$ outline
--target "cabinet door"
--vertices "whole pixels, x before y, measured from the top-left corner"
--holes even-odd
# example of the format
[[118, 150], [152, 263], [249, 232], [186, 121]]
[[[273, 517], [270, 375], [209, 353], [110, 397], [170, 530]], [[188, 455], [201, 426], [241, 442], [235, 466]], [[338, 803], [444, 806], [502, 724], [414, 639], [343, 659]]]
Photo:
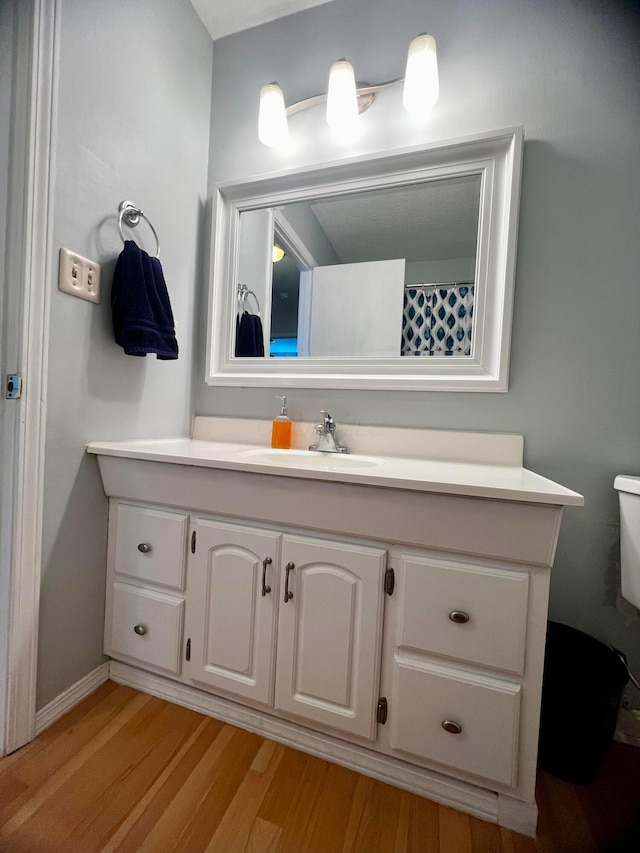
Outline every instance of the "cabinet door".
[[273, 704], [272, 686], [274, 669], [275, 621], [277, 589], [277, 566], [280, 534], [198, 519], [195, 524], [196, 540], [195, 553], [191, 555], [187, 575], [186, 637], [191, 640], [190, 660], [185, 667], [186, 676], [203, 684], [269, 705]]
[[383, 584], [386, 550], [343, 544], [331, 544], [311, 539], [283, 536], [282, 564], [286, 582], [281, 581], [281, 598], [278, 621], [278, 661], [276, 677], [276, 709], [370, 740], [375, 738], [383, 607]]

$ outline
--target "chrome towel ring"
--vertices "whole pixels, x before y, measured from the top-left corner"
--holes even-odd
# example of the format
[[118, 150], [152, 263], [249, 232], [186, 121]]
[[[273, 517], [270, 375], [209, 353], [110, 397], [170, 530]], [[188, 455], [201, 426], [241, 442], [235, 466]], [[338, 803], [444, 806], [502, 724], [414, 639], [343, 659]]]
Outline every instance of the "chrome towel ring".
[[157, 245], [157, 249], [155, 257], [158, 258], [160, 253], [160, 248], [159, 239], [156, 231], [151, 222], [141, 209], [137, 208], [131, 201], [122, 201], [119, 206], [118, 228], [123, 242], [127, 242], [122, 230], [122, 223], [132, 228], [136, 227], [139, 223], [141, 218], [145, 220], [152, 232]]
[[243, 284], [238, 284], [238, 301], [240, 310], [247, 311], [247, 307], [248, 305], [247, 300], [249, 296], [252, 296], [255, 302], [257, 316], [260, 317], [260, 304], [255, 292]]

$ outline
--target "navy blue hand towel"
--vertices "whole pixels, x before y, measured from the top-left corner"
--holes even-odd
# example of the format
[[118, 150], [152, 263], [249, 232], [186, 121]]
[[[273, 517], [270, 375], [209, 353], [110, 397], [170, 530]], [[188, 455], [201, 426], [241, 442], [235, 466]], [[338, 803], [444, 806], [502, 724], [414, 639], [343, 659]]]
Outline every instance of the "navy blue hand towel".
[[158, 360], [178, 359], [178, 346], [175, 335], [174, 321], [166, 285], [160, 261], [140, 249], [134, 241], [125, 241], [124, 248], [119, 257], [115, 269], [111, 293], [113, 330], [116, 343], [123, 347], [126, 354], [136, 356], [144, 356], [148, 353], [156, 353]]
[[235, 356], [260, 357], [264, 356], [264, 337], [262, 325], [260, 317], [249, 313], [245, 311], [237, 321], [236, 328], [236, 337]]

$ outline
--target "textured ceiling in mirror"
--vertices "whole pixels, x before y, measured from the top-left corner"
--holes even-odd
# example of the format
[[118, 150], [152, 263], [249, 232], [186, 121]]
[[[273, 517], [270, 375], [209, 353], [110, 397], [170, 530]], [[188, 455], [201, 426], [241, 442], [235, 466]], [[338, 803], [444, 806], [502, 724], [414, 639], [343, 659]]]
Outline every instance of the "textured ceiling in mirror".
[[468, 257], [475, 256], [481, 179], [478, 174], [402, 188], [397, 187], [311, 203], [311, 209], [341, 262], [346, 263], [403, 258], [408, 262]]

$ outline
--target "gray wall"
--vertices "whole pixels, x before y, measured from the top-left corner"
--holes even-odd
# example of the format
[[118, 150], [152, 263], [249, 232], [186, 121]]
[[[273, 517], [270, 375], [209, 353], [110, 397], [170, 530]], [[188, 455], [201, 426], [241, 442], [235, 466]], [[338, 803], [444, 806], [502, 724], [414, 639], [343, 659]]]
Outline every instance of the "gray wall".
[[[54, 200], [53, 253], [63, 245], [102, 264], [102, 303], [97, 306], [57, 291], [57, 281], [50, 281], [51, 291], [42, 580], [37, 705], [41, 707], [101, 662], [107, 509], [95, 460], [83, 451], [90, 440], [188, 435], [193, 408], [196, 290], [202, 278], [202, 222], [205, 205], [213, 44], [188, 0], [109, 0], [60, 0], [59, 65]], [[109, 299], [112, 273], [122, 245], [116, 225], [118, 203], [128, 198], [145, 210], [160, 236], [162, 262], [176, 322], [181, 357], [172, 362], [126, 356], [112, 340]], [[144, 242], [150, 234], [143, 222], [134, 235]], [[151, 252], [155, 245], [151, 237], [144, 245]]]
[[[615, 608], [618, 509], [612, 481], [617, 472], [640, 473], [640, 305], [639, 176], [637, 162], [640, 121], [638, 71], [638, 15], [632, 2], [463, 0], [435, 3], [422, 0], [337, 0], [330, 4], [215, 42], [209, 184], [345, 156], [523, 124], [525, 145], [510, 387], [507, 394], [470, 394], [291, 391], [290, 412], [294, 419], [312, 420], [322, 405], [330, 409], [338, 422], [519, 432], [525, 435], [526, 466], [586, 495], [586, 507], [566, 510], [552, 581], [551, 615], [623, 648], [640, 672], [640, 620]], [[427, 126], [415, 127], [401, 108], [399, 90], [387, 92], [364, 117], [366, 134], [349, 150], [332, 140], [320, 107], [294, 117], [290, 126], [299, 144], [290, 155], [264, 148], [256, 138], [258, 93], [264, 82], [279, 81], [288, 104], [325, 90], [330, 63], [345, 55], [355, 66], [357, 79], [377, 82], [402, 75], [409, 40], [422, 31], [433, 33], [438, 43], [441, 97]], [[202, 347], [197, 400], [198, 414], [269, 417], [274, 409], [274, 389], [205, 388]]]

